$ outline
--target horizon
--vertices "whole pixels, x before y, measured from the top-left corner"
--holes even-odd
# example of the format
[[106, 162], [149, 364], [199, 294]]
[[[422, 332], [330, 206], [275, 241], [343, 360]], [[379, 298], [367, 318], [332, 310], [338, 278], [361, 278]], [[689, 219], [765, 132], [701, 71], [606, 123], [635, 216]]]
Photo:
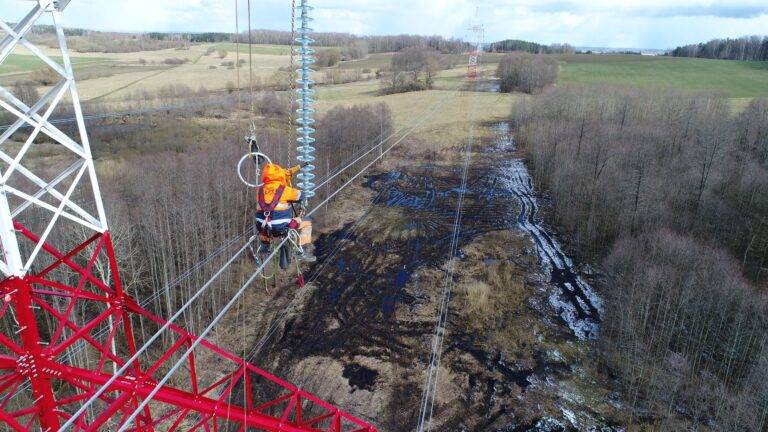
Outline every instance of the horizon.
[[[479, 21], [486, 27], [486, 42], [516, 39], [544, 44], [565, 43], [578, 47], [661, 50], [713, 40], [766, 34], [768, 26], [768, 4], [751, 0], [714, 1], [700, 0], [631, 0], [616, 4], [610, 0], [584, 1], [569, 0], [533, 1], [488, 0], [480, 6]], [[316, 32], [349, 33], [359, 36], [375, 36], [408, 34], [466, 39], [466, 30], [475, 17], [473, 0], [434, 0], [406, 3], [402, 0], [394, 0], [384, 5], [364, 0], [351, 5], [339, 0], [318, 0], [313, 2], [316, 20], [314, 25]], [[74, 0], [68, 8], [73, 12], [65, 15], [65, 26], [89, 30], [131, 33], [163, 32], [176, 33], [235, 32], [235, 3], [227, 0], [193, 0], [181, 6], [172, 0], [120, 0], [107, 5], [97, 0]], [[251, 26], [255, 29], [285, 31], [290, 29], [290, 7], [278, 0], [267, 0], [260, 2], [251, 2]], [[25, 13], [26, 1], [0, 0], [0, 9], [7, 12], [6, 20], [15, 20]], [[248, 26], [247, 1], [239, 0], [239, 30], [244, 33]], [[426, 16], [439, 17], [427, 21]]]

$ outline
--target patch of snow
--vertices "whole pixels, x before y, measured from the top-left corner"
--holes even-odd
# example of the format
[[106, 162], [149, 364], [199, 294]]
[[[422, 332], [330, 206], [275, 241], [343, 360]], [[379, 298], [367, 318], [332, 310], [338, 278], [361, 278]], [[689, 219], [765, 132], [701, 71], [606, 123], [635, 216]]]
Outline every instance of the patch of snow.
[[553, 418], [549, 417], [547, 418], [543, 418], [538, 421], [535, 426], [538, 431], [545, 432], [551, 432], [560, 431], [565, 428], [566, 425], [562, 422]]
[[561, 411], [570, 424], [578, 429], [579, 425], [578, 420], [575, 414], [571, 411], [563, 407], [561, 407]]

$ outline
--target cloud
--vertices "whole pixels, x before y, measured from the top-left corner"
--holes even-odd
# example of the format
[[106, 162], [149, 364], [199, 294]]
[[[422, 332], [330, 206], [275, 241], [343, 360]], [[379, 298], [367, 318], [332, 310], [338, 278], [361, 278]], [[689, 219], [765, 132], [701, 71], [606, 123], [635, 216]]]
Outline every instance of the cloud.
[[686, 17], [707, 16], [727, 18], [737, 18], [744, 19], [753, 18], [768, 14], [768, 4], [757, 5], [741, 4], [727, 5], [713, 4], [705, 6], [677, 6], [665, 8], [651, 14], [651, 16], [664, 17]]
[[[481, 0], [481, 19], [487, 29], [487, 41], [514, 38], [546, 43], [565, 42], [580, 46], [600, 46], [638, 48], [664, 48], [721, 37], [768, 33], [768, 0]], [[319, 32], [349, 32], [359, 34], [392, 34], [411, 33], [452, 37], [464, 37], [475, 10], [475, 0], [309, 0], [315, 8], [313, 27]], [[246, 0], [73, 0], [65, 16], [65, 25], [103, 30], [130, 31], [235, 31], [235, 2], [239, 2], [239, 27], [241, 31], [247, 28]], [[252, 0], [252, 28], [290, 29], [290, 3], [285, 0]], [[16, 20], [25, 13], [31, 2], [12, 0], [0, 0], [0, 15], [7, 20]]]

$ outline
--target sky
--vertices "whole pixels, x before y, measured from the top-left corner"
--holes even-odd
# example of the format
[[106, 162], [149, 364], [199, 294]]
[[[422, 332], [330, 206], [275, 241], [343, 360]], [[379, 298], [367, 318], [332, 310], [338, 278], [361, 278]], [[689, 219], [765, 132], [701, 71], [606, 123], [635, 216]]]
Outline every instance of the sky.
[[[768, 34], [768, 0], [481, 0], [308, 0], [315, 7], [313, 29], [326, 32], [348, 32], [358, 34], [417, 34], [465, 37], [479, 3], [479, 21], [486, 27], [486, 42], [512, 38], [544, 43], [567, 43], [582, 47], [650, 48], [662, 49], [719, 38]], [[240, 30], [247, 28], [247, 0], [72, 0], [65, 16], [65, 25], [98, 30], [129, 31], [174, 31], [197, 32], [208, 31], [235, 32], [235, 4], [239, 4]], [[286, 0], [251, 0], [251, 27], [284, 30], [290, 29], [290, 2]], [[15, 0], [0, 0], [0, 18], [10, 21], [17, 21], [30, 6], [31, 1]]]

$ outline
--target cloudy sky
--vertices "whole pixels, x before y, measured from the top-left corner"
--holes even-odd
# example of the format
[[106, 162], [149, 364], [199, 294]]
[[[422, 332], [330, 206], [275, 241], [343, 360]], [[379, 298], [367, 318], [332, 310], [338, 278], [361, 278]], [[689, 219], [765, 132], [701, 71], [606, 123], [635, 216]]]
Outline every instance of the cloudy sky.
[[[567, 42], [578, 46], [644, 48], [664, 48], [716, 38], [768, 33], [768, 0], [481, 0], [480, 19], [487, 29], [487, 41], [514, 38], [546, 43]], [[314, 28], [319, 31], [350, 32], [360, 34], [389, 34], [412, 33], [464, 37], [470, 19], [474, 14], [476, 0], [309, 0], [316, 7]], [[235, 31], [235, 2], [240, 3], [241, 29], [246, 26], [246, 0], [73, 0], [65, 17], [67, 25], [101, 30], [144, 31]], [[251, 0], [253, 28], [290, 29], [290, 8], [288, 0]], [[11, 21], [18, 19], [31, 2], [19, 0], [0, 0], [0, 18]]]

